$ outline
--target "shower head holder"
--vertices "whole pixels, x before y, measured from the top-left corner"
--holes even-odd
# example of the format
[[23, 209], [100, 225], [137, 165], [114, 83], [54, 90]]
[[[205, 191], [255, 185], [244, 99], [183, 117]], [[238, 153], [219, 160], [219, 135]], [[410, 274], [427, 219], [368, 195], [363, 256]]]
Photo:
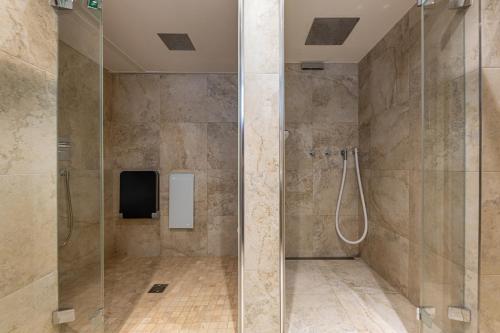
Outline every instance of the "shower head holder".
[[341, 150], [341, 154], [343, 158], [343, 160], [347, 160], [348, 153], [348, 149], [346, 148], [345, 148]]

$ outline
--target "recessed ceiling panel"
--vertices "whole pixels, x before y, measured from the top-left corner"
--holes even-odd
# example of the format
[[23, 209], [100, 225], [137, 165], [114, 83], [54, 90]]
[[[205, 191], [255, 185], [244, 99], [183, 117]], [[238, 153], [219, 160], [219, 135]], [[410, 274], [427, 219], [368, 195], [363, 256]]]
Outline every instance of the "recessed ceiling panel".
[[360, 19], [359, 16], [355, 18], [315, 18], [311, 26], [305, 45], [342, 45], [350, 34]]
[[[285, 0], [285, 58], [287, 63], [301, 63], [305, 61], [319, 61], [329, 63], [358, 63], [405, 15], [416, 4], [415, 0], [289, 0]], [[341, 32], [347, 34], [348, 29], [344, 26], [345, 22], [333, 23], [334, 29], [331, 28], [331, 22], [318, 22], [318, 31], [311, 36], [312, 40], [308, 40], [311, 29], [311, 25], [315, 18], [360, 18], [342, 45], [333, 45], [339, 42]], [[418, 23], [418, 17], [414, 15], [409, 19], [408, 24], [414, 25]], [[314, 38], [315, 34], [319, 36]]]
[[158, 35], [168, 48], [169, 50], [174, 51], [194, 51], [195, 48], [188, 34], [184, 33], [158, 33]]

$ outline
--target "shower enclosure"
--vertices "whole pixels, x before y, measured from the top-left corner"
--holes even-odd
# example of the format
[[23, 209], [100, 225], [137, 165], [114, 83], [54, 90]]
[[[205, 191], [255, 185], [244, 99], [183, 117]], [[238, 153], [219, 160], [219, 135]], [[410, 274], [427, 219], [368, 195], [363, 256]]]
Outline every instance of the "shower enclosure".
[[74, 1], [72, 9], [57, 8], [59, 36], [58, 47], [58, 111], [57, 116], [58, 132], [58, 251], [59, 295], [59, 310], [74, 310], [75, 320], [61, 324], [61, 332], [102, 332], [103, 284], [103, 255], [102, 183], [103, 179], [102, 168], [102, 110], [101, 11], [82, 1]]
[[[285, 172], [286, 186], [285, 218], [287, 263], [286, 308], [287, 324], [291, 331], [303, 328], [304, 322], [320, 330], [324, 316], [312, 319], [315, 310], [343, 308], [323, 295], [336, 294], [340, 302], [362, 304], [358, 308], [369, 308], [370, 288], [383, 286], [387, 282], [393, 289], [386, 296], [397, 291], [413, 313], [417, 311], [419, 321], [401, 311], [405, 306], [395, 306], [392, 315], [383, 315], [391, 325], [399, 319], [405, 324], [396, 332], [478, 332], [478, 275], [480, 150], [479, 1], [427, 0], [412, 6], [358, 64], [326, 63], [320, 70], [308, 71], [293, 63], [285, 64], [286, 127], [287, 131]], [[345, 148], [359, 147], [362, 184], [365, 190], [368, 221], [368, 236], [358, 245], [344, 241], [359, 239], [363, 233], [363, 206], [359, 199], [353, 158], [345, 166], [341, 152]], [[352, 268], [362, 269], [386, 281], [380, 284], [370, 284], [368, 278], [360, 284], [355, 273], [345, 271]], [[339, 210], [341, 231], [349, 235], [344, 237], [338, 234], [335, 223]], [[343, 199], [339, 198], [339, 187], [344, 188], [343, 169], [347, 171]], [[301, 285], [305, 279], [314, 280], [317, 285]], [[344, 289], [359, 297], [347, 298]], [[378, 317], [375, 310], [365, 317]], [[355, 316], [347, 306], [348, 317]], [[383, 288], [376, 293], [384, 294], [388, 291]], [[324, 259], [319, 265], [314, 259]], [[313, 269], [324, 275], [314, 275]], [[335, 285], [328, 290], [328, 283]]]
[[421, 267], [420, 304], [421, 332], [477, 332], [478, 266], [479, 197], [479, 109], [479, 1], [455, 1], [427, 1], [421, 6], [422, 36], [422, 100], [421, 157], [422, 175], [421, 186], [422, 192], [421, 219], [422, 223], [420, 261]]

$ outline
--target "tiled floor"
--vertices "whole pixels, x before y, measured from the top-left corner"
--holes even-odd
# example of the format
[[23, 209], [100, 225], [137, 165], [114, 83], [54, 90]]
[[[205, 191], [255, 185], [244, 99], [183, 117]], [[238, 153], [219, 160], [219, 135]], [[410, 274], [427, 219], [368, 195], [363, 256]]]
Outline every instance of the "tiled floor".
[[[132, 333], [221, 332], [236, 332], [237, 324], [237, 258], [203, 258], [173, 257], [171, 258], [126, 258], [114, 260], [108, 263], [105, 276], [105, 333]], [[148, 290], [154, 283], [165, 283], [170, 285], [163, 294], [148, 294]]]
[[310, 260], [286, 261], [286, 313], [287, 319], [286, 326], [287, 332], [294, 333], [351, 332], [362, 333], [413, 333], [418, 332], [418, 323], [415, 318], [416, 309], [413, 305], [373, 271], [361, 260]]
[[[237, 318], [237, 260], [233, 258], [196, 258], [178, 257], [174, 258], [128, 258], [116, 259], [107, 264], [105, 279], [105, 333], [111, 333], [236, 332]], [[345, 261], [341, 260], [300, 260], [286, 262], [286, 332], [293, 333], [351, 332], [356, 333], [418, 333], [418, 324], [415, 318], [415, 307], [360, 260]], [[167, 283], [169, 288], [162, 294], [148, 294], [147, 290], [155, 283]]]

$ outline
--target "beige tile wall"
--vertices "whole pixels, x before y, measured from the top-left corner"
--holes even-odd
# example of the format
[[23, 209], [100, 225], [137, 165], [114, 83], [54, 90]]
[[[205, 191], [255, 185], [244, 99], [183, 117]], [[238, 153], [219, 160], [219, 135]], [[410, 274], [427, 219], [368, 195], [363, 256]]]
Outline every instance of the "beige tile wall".
[[[358, 64], [326, 64], [323, 71], [302, 71], [299, 64], [287, 64], [285, 74], [285, 91], [286, 129], [290, 132], [285, 147], [286, 177], [286, 256], [291, 257], [328, 257], [357, 255], [359, 251], [358, 246], [350, 246], [341, 241], [335, 230], [335, 206], [337, 201], [342, 172], [342, 158], [339, 151], [346, 147], [358, 147]], [[341, 220], [343, 229], [347, 237], [354, 239], [358, 237], [359, 230], [358, 211], [359, 199], [352, 155], [349, 155], [348, 174], [341, 210]]]
[[361, 249], [362, 256], [368, 264], [414, 303], [418, 303], [419, 290], [418, 269], [419, 250], [418, 245], [420, 208], [419, 203], [419, 161], [420, 71], [420, 35], [419, 12], [415, 7], [399, 21], [392, 29], [368, 54], [359, 64], [359, 144], [361, 152], [361, 166], [370, 224], [368, 236]]
[[51, 323], [51, 312], [57, 309], [57, 255], [56, 140], [57, 19], [56, 15], [46, 1], [1, 1], [0, 26], [0, 130], [2, 134], [0, 140], [0, 231], [0, 332], [57, 332]]
[[242, 326], [246, 332], [274, 333], [280, 331], [281, 315], [280, 306], [281, 302], [280, 295], [281, 274], [280, 267], [280, 122], [280, 79], [282, 55], [280, 51], [280, 44], [282, 1], [276, 0], [243, 1], [242, 53], [243, 97], [242, 103], [244, 108], [243, 155], [244, 168], [243, 181], [244, 209], [243, 213], [244, 253], [243, 262], [244, 268], [241, 273], [243, 291]]
[[[121, 255], [140, 256], [235, 256], [237, 243], [237, 76], [233, 74], [167, 74], [163, 75], [147, 74], [120, 74], [105, 82], [111, 85], [111, 112], [107, 118], [105, 131], [109, 137], [106, 149], [109, 159], [109, 171], [113, 176], [108, 185], [113, 187], [111, 204], [107, 205], [106, 216], [114, 221], [114, 244], [116, 253]], [[119, 205], [119, 175], [122, 170], [160, 170], [161, 220], [123, 220], [118, 217]], [[174, 171], [189, 171], [195, 173], [195, 225], [193, 230], [169, 230], [168, 225], [168, 184], [169, 174]]]
[[[91, 266], [98, 266], [100, 258], [99, 202], [100, 196], [99, 170], [100, 142], [100, 71], [98, 64], [60, 40], [59, 49], [58, 112], [58, 137], [69, 139], [72, 145], [68, 161], [59, 161], [59, 169], [65, 168], [70, 171], [70, 180], [71, 200], [73, 208], [74, 230], [71, 238], [67, 245], [60, 249], [58, 258], [60, 283], [64, 285], [68, 279], [72, 280]], [[60, 176], [59, 181], [58, 199], [59, 243], [63, 242], [68, 230], [67, 220], [68, 214], [64, 179]]]
[[[478, 48], [476, 7], [463, 11], [450, 11], [444, 2], [437, 6], [426, 8], [425, 37], [425, 110], [423, 148], [421, 152], [421, 110], [420, 9], [413, 8], [360, 63], [360, 82], [359, 137], [365, 168], [364, 172], [371, 226], [367, 242], [362, 249], [363, 258], [386, 279], [394, 285], [415, 304], [432, 304], [438, 309], [435, 321], [445, 331], [457, 329], [462, 325], [448, 320], [446, 311], [449, 304], [463, 304], [472, 310], [474, 320], [468, 328], [474, 327], [476, 318], [477, 244], [478, 216], [477, 212], [478, 164], [478, 143], [477, 52]], [[420, 168], [424, 156], [424, 173]]]
[[[58, 170], [67, 169], [70, 174], [70, 188], [73, 213], [73, 231], [67, 244], [58, 250], [59, 304], [60, 308], [74, 308], [77, 314], [77, 321], [61, 326], [61, 331], [79, 331], [81, 327], [90, 326], [96, 312], [101, 306], [101, 298], [99, 294], [101, 283], [101, 267], [100, 201], [100, 129], [101, 125], [100, 108], [100, 66], [93, 61], [91, 52], [82, 48], [78, 51], [63, 41], [59, 41], [58, 65], [58, 137], [69, 140], [71, 148], [67, 157], [59, 159]], [[68, 206], [64, 176], [60, 175], [58, 182], [58, 232], [59, 244], [64, 243], [68, 230]], [[81, 289], [82, 284], [88, 286], [86, 292], [88, 297], [82, 298], [80, 293], [74, 292]], [[98, 35], [86, 35], [89, 42], [98, 42]]]
[[482, 31], [482, 133], [482, 194], [481, 247], [480, 296], [480, 326], [481, 332], [495, 332], [500, 331], [500, 314], [498, 310], [500, 306], [500, 249], [498, 240], [500, 239], [500, 227], [499, 223], [500, 215], [500, 151], [499, 147], [500, 119], [500, 0], [483, 0], [481, 5]]

